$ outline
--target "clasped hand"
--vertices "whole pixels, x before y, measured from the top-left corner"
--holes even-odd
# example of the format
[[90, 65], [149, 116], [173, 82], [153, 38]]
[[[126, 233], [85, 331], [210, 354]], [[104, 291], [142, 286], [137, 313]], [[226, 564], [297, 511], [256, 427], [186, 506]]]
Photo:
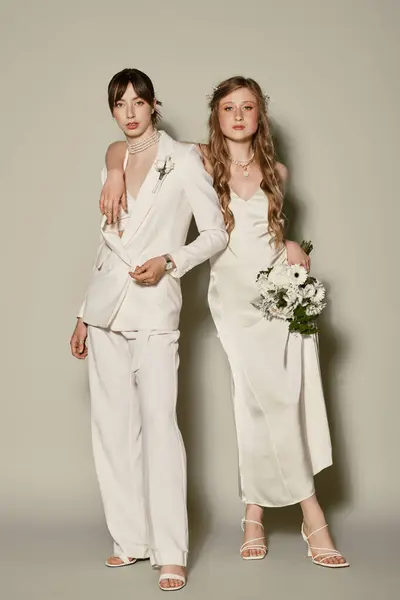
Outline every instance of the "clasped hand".
[[137, 283], [144, 285], [154, 285], [158, 283], [165, 274], [165, 268], [166, 262], [165, 257], [161, 256], [150, 259], [140, 266], [136, 266], [135, 271], [128, 273]]

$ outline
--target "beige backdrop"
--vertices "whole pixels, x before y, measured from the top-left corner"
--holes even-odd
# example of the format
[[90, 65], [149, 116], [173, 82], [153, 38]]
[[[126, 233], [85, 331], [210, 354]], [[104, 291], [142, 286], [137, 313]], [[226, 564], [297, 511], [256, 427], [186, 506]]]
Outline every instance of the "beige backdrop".
[[[333, 435], [336, 466], [320, 477], [318, 488], [335, 524], [344, 528], [358, 521], [394, 519], [400, 499], [398, 473], [398, 271], [399, 82], [397, 77], [399, 45], [399, 2], [395, 0], [269, 0], [230, 2], [175, 0], [142, 3], [125, 0], [117, 2], [38, 0], [1, 0], [1, 134], [2, 308], [1, 518], [10, 527], [13, 523], [41, 527], [55, 523], [104, 525], [91, 454], [86, 366], [70, 357], [68, 342], [88, 277], [97, 241], [99, 177], [107, 144], [120, 136], [107, 109], [106, 87], [113, 73], [127, 66], [141, 68], [151, 76], [163, 105], [164, 127], [180, 140], [205, 140], [207, 111], [205, 94], [222, 79], [238, 73], [256, 78], [272, 98], [270, 110], [281, 158], [292, 173], [287, 206], [293, 236], [310, 238], [314, 241], [313, 270], [329, 287], [330, 300], [321, 335], [323, 373]], [[237, 495], [236, 449], [231, 408], [228, 366], [206, 306], [207, 265], [184, 277], [180, 418], [189, 456], [190, 505], [200, 524], [237, 523], [243, 511]], [[291, 510], [272, 513], [284, 521]]]

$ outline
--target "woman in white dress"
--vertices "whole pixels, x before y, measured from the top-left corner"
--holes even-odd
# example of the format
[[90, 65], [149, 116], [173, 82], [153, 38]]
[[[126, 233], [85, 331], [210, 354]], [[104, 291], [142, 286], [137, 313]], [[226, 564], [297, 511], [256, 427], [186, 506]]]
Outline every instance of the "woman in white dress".
[[[246, 508], [242, 526], [245, 538], [239, 552], [244, 560], [256, 560], [266, 557], [267, 549], [262, 519], [264, 507], [279, 507], [300, 503], [303, 515], [301, 533], [308, 546], [308, 554], [316, 565], [334, 568], [349, 566], [343, 556], [335, 549], [314, 490], [314, 475], [332, 464], [330, 439], [319, 366], [317, 340], [315, 336], [305, 337], [289, 335], [287, 323], [277, 320], [267, 321], [251, 303], [257, 299], [256, 275], [259, 271], [280, 262], [299, 263], [309, 268], [309, 259], [296, 243], [283, 240], [283, 192], [287, 176], [287, 169], [276, 161], [267, 114], [268, 99], [254, 80], [241, 77], [233, 77], [222, 82], [215, 88], [210, 100], [209, 145], [198, 145], [206, 168], [212, 176], [230, 237], [229, 247], [211, 261], [209, 305], [219, 336], [230, 363], [233, 382], [233, 401], [239, 453], [240, 493]], [[111, 177], [102, 192], [101, 208], [104, 213], [111, 208], [117, 219], [122, 191], [121, 177], [122, 147], [117, 142], [108, 150], [107, 163]]]

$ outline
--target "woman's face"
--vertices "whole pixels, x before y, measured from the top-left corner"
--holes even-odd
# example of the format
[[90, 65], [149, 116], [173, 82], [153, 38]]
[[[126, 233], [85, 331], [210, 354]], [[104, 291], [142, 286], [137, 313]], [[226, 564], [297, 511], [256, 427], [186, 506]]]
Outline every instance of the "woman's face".
[[219, 122], [223, 135], [227, 138], [233, 141], [243, 141], [251, 137], [257, 132], [259, 113], [257, 99], [253, 93], [247, 88], [243, 87], [237, 89], [220, 100], [218, 111]]
[[146, 101], [140, 98], [137, 94], [132, 84], [129, 83], [122, 98], [116, 102], [113, 111], [113, 115], [117, 123], [120, 128], [128, 138], [135, 138], [139, 137], [150, 127], [152, 127], [152, 114], [154, 111], [154, 107], [149, 105]]

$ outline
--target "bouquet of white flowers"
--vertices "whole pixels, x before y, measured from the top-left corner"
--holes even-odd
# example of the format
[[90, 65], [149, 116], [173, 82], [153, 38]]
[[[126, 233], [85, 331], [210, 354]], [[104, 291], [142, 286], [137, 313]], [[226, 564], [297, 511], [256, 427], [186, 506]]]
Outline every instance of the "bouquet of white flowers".
[[[277, 265], [264, 271], [260, 271], [257, 276], [257, 282], [261, 296], [253, 305], [261, 311], [267, 319], [277, 318], [289, 322], [289, 331], [299, 333], [303, 335], [309, 335], [319, 332], [315, 321], [326, 305], [324, 301], [326, 292], [322, 283], [308, 274], [305, 268], [299, 265]], [[304, 242], [300, 246], [309, 255], [313, 247], [311, 242]]]

